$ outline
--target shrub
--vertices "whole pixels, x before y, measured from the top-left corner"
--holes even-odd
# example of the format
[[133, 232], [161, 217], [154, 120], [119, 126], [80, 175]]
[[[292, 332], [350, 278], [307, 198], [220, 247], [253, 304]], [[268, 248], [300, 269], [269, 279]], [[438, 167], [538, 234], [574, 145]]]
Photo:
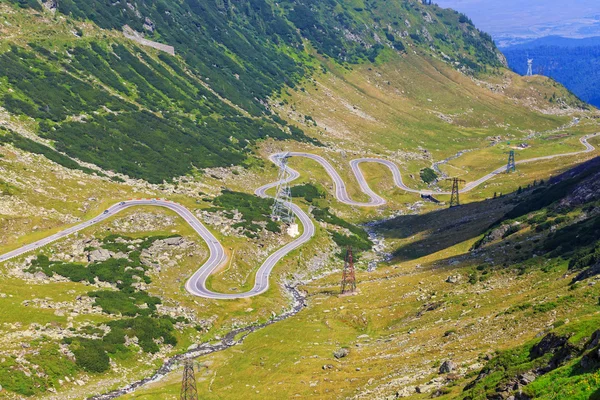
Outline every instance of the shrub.
[[291, 197], [303, 197], [306, 201], [311, 202], [315, 199], [321, 198], [325, 198], [325, 192], [319, 188], [313, 185], [309, 184], [305, 184], [303, 185], [295, 186], [291, 188]]
[[87, 372], [100, 373], [107, 371], [110, 366], [110, 362], [109, 357], [105, 350], [101, 340], [79, 339], [75, 348], [71, 348], [75, 357], [77, 365]]
[[420, 171], [420, 176], [423, 182], [428, 183], [428, 184], [433, 182], [437, 180], [438, 176], [433, 169], [429, 168], [425, 168]]

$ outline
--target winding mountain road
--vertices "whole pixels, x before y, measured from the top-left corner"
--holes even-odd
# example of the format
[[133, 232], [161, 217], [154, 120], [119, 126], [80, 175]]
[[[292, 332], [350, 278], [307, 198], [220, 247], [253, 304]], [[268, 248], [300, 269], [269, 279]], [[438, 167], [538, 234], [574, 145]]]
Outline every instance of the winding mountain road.
[[[103, 221], [130, 207], [143, 206], [155, 206], [167, 208], [177, 213], [202, 237], [209, 249], [209, 258], [186, 283], [186, 290], [194, 295], [211, 299], [235, 299], [246, 298], [258, 295], [268, 290], [270, 274], [277, 263], [290, 252], [306, 243], [314, 236], [315, 227], [309, 216], [296, 204], [288, 203], [303, 228], [302, 234], [297, 238], [276, 251], [266, 259], [256, 273], [255, 285], [249, 292], [228, 294], [213, 292], [206, 287], [206, 282], [210, 275], [227, 261], [227, 255], [222, 245], [217, 239], [197, 218], [192, 212], [182, 205], [170, 201], [158, 199], [139, 199], [121, 202], [112, 206], [96, 217], [0, 256], [0, 262], [6, 261], [45, 246]], [[423, 194], [451, 194], [447, 192], [436, 192], [412, 189], [403, 184], [401, 173], [396, 164], [387, 160], [375, 158], [364, 158], [352, 160], [350, 165], [362, 191], [370, 198], [369, 202], [356, 202], [349, 197], [344, 181], [331, 164], [321, 156], [308, 153], [292, 152], [272, 154], [270, 160], [280, 166], [282, 156], [311, 158], [321, 164], [334, 182], [336, 199], [345, 204], [362, 207], [373, 207], [385, 205], [386, 201], [371, 190], [359, 167], [363, 163], [379, 163], [389, 168], [392, 173], [395, 185], [408, 192]], [[540, 157], [518, 161], [519, 164], [575, 155], [594, 151], [595, 147], [588, 143], [588, 139], [600, 135], [599, 133], [586, 136], [579, 139], [586, 149], [578, 152]], [[475, 181], [467, 184], [460, 192], [466, 192], [473, 189], [495, 176], [504, 172], [507, 168], [503, 166]], [[266, 192], [280, 183], [277, 181], [258, 188], [255, 193], [258, 197], [269, 197]], [[298, 172], [288, 167], [289, 175], [286, 181], [290, 182], [301, 176]]]

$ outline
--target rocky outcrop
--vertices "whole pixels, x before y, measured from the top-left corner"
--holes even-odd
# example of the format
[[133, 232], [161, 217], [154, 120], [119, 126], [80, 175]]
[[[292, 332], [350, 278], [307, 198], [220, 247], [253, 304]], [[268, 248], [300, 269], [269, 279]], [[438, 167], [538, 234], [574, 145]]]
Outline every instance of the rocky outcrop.
[[44, 1], [43, 2], [43, 6], [48, 10], [55, 13], [58, 7], [58, 0], [46, 0]]
[[580, 362], [581, 368], [587, 369], [598, 368], [600, 365], [600, 330], [596, 330], [592, 335], [590, 339], [586, 344], [585, 349], [587, 352], [583, 356]]
[[88, 260], [90, 263], [95, 262], [100, 262], [105, 261], [111, 258], [111, 252], [105, 249], [99, 248], [101, 249], [96, 249], [92, 251], [88, 254]]
[[458, 283], [461, 279], [461, 275], [459, 274], [457, 275], [453, 275], [448, 277], [445, 282], [447, 283], [454, 284]]
[[573, 278], [572, 283], [574, 283], [600, 275], [600, 263], [598, 263], [593, 266], [585, 269], [585, 270], [581, 272]]
[[143, 28], [148, 31], [152, 33], [153, 33], [155, 29], [155, 25], [154, 22], [147, 17], [146, 16], [143, 26]]
[[[489, 399], [504, 400], [512, 399], [515, 400], [526, 400], [530, 399], [521, 390], [540, 376], [545, 374], [563, 365], [568, 361], [581, 354], [582, 350], [570, 343], [568, 336], [561, 336], [551, 332], [543, 337], [539, 342], [530, 349], [529, 360], [535, 360], [552, 353], [550, 360], [544, 365], [539, 366], [532, 370], [526, 371], [502, 381], [496, 387], [496, 392], [488, 397]], [[487, 368], [483, 369], [476, 380], [467, 385], [465, 389], [467, 390], [475, 386], [478, 381], [495, 372], [497, 367]], [[589, 352], [589, 356], [581, 361], [585, 366], [593, 366], [597, 363], [594, 353], [595, 349]], [[588, 343], [587, 347], [592, 348], [594, 343], [600, 342], [600, 329], [592, 337]]]
[[[598, 172], [585, 179], [574, 188], [573, 191], [560, 202], [560, 206], [570, 208], [595, 201], [600, 199], [600, 172]], [[593, 166], [592, 162], [588, 163]], [[599, 159], [598, 163], [600, 163]]]
[[456, 366], [454, 362], [450, 360], [447, 360], [443, 362], [439, 369], [439, 373], [441, 374], [445, 374], [453, 372], [456, 368]]

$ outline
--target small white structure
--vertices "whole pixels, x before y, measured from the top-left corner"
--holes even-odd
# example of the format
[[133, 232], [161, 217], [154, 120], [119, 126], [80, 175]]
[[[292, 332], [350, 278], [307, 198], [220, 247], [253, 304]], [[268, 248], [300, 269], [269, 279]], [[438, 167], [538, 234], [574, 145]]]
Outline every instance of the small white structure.
[[292, 237], [294, 238], [300, 235], [298, 223], [293, 223], [289, 225], [287, 229], [287, 234]]
[[528, 66], [527, 76], [533, 76], [533, 70], [532, 72], [533, 65], [533, 61], [535, 60], [527, 58], [527, 62]]

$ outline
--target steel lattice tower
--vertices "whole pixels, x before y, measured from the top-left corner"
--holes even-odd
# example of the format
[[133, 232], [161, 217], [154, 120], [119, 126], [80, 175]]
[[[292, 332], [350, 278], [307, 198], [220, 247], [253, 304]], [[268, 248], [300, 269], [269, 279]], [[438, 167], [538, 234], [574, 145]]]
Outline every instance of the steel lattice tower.
[[533, 76], [533, 69], [532, 71], [533, 63], [533, 59], [529, 59], [528, 57], [527, 61], [528, 67], [527, 76]]
[[194, 371], [193, 360], [187, 358], [184, 362], [184, 368], [180, 396], [180, 400], [198, 400], [198, 395], [195, 378]]
[[352, 248], [349, 246], [347, 249], [341, 285], [341, 293], [354, 292], [356, 288], [355, 270], [354, 267]]
[[450, 204], [450, 208], [458, 206], [460, 206], [460, 201], [459, 194], [460, 192], [459, 187], [460, 183], [465, 183], [467, 182], [463, 180], [458, 178], [449, 178], [451, 179], [447, 179], [452, 181], [452, 191]]
[[514, 150], [510, 150], [508, 159], [507, 168], [506, 172], [509, 173], [516, 171], [515, 155], [515, 151]]
[[290, 174], [288, 169], [287, 162], [290, 157], [288, 152], [278, 158], [280, 170], [278, 178], [278, 183], [276, 195], [271, 214], [272, 221], [280, 221], [289, 224], [293, 224], [295, 221], [295, 216], [290, 206], [292, 202], [291, 191], [289, 183], [289, 178]]

